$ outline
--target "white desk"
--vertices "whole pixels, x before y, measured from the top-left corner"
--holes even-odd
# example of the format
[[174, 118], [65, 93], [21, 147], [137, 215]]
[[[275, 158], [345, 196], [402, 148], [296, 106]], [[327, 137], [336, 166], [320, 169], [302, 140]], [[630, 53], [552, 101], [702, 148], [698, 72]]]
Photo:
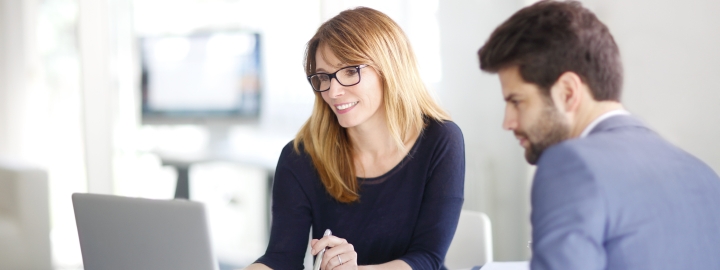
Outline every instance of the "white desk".
[[529, 270], [529, 261], [513, 261], [511, 262], [490, 262], [485, 265], [481, 267], [476, 267], [464, 269], [458, 269], [461, 270]]

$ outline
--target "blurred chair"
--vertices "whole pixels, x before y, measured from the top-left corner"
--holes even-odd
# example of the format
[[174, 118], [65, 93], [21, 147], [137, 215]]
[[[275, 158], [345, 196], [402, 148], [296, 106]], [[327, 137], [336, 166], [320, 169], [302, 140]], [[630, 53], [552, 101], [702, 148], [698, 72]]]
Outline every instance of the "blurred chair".
[[0, 159], [0, 270], [52, 270], [52, 264], [50, 246], [50, 227], [48, 177], [46, 172], [21, 163]]
[[481, 212], [462, 210], [456, 232], [445, 259], [445, 266], [449, 269], [459, 269], [470, 268], [476, 266], [480, 266], [493, 261], [491, 223], [487, 215]]

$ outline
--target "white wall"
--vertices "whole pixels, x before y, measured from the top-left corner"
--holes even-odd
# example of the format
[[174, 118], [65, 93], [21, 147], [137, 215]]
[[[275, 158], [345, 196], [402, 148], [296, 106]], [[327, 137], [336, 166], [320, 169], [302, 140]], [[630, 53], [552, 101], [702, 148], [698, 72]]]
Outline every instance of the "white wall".
[[520, 1], [500, 1], [483, 0], [479, 1], [441, 1], [438, 13], [440, 28], [443, 78], [438, 85], [438, 92], [442, 103], [462, 130], [465, 138], [466, 162], [465, 209], [487, 212], [492, 222], [495, 260], [518, 260], [527, 258], [529, 251], [527, 244], [529, 236], [529, 193], [528, 168], [523, 159], [522, 150], [510, 133], [501, 129], [502, 115], [504, 111], [504, 103], [501, 95], [499, 82], [495, 76], [482, 73], [479, 69], [476, 52], [496, 26], [522, 6]]
[[35, 46], [35, 23], [33, 16], [36, 7], [34, 1], [8, 0], [0, 1], [0, 154], [17, 158], [29, 159], [33, 152], [30, 139], [33, 123], [29, 122], [33, 113], [33, 109], [39, 109], [32, 104], [32, 98], [35, 93], [31, 87], [31, 83], [36, 71], [34, 65], [37, 58], [33, 53]]

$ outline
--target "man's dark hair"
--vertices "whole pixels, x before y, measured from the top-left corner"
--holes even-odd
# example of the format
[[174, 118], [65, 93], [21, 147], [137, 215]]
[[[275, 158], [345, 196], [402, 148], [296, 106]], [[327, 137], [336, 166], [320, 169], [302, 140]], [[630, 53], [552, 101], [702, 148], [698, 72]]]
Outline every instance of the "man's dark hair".
[[564, 72], [570, 71], [578, 74], [589, 87], [595, 100], [599, 101], [606, 100], [620, 101], [623, 73], [618, 47], [606, 26], [590, 11], [585, 8], [577, 1], [560, 2], [556, 1], [540, 1], [517, 12], [495, 30], [485, 44], [478, 52], [480, 67], [483, 71], [495, 73], [504, 68], [517, 65], [524, 81], [538, 85], [545, 95], [549, 95], [549, 89]]

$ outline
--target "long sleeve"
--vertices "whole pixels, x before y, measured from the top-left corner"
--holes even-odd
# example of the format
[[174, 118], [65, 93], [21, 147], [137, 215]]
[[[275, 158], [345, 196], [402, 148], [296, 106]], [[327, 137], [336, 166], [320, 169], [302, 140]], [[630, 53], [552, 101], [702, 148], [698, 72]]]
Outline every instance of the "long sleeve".
[[598, 186], [591, 171], [580, 156], [566, 145], [558, 145], [545, 151], [539, 162], [533, 185], [531, 198], [532, 208], [531, 221], [533, 228], [532, 236], [533, 256], [531, 260], [531, 269], [536, 270], [552, 269], [557, 270], [570, 269], [574, 270], [589, 269], [605, 269], [606, 263], [606, 257], [603, 241], [605, 231], [606, 209], [601, 190]]
[[308, 242], [308, 238], [311, 222], [311, 208], [307, 193], [302, 187], [292, 169], [294, 163], [300, 161], [291, 157], [293, 149], [291, 144], [285, 147], [278, 163], [273, 184], [272, 197], [272, 224], [269, 242], [265, 255], [259, 258], [256, 262], [264, 264], [273, 269], [303, 269], [303, 261]]
[[457, 227], [464, 196], [465, 157], [463, 136], [458, 126], [451, 122], [446, 122], [439, 143], [435, 145], [436, 149], [432, 153], [428, 177], [421, 205], [417, 224], [413, 233], [412, 240], [407, 253], [399, 259], [407, 263], [414, 269], [442, 269], [444, 259]]

